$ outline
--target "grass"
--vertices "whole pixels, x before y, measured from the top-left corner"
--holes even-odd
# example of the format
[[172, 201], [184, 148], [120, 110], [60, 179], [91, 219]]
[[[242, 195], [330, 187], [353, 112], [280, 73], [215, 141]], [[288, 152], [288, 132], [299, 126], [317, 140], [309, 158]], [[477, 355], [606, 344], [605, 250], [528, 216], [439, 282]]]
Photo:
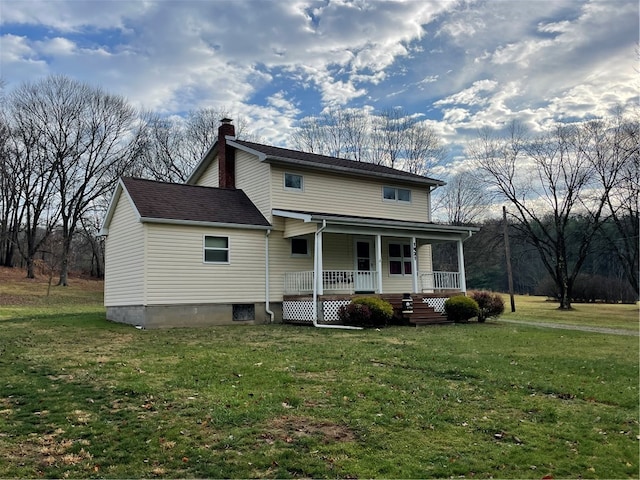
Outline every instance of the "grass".
[[83, 304], [78, 293], [66, 304], [58, 303], [46, 313], [37, 301], [0, 309], [0, 477], [167, 478], [425, 477], [524, 478], [638, 478], [638, 338], [573, 331], [548, 330], [498, 322], [449, 326], [355, 331], [326, 330], [282, 325], [144, 331], [104, 321], [104, 312], [89, 293]]
[[515, 297], [516, 312], [511, 313], [509, 296], [504, 294], [505, 306], [505, 313], [502, 317], [506, 319], [552, 323], [559, 323], [573, 325], [579, 325], [591, 327], [602, 327], [628, 330], [637, 332], [640, 326], [639, 319], [639, 304], [588, 304], [574, 303], [572, 310], [567, 311], [559, 310], [557, 302], [546, 301], [545, 297], [519, 295]]

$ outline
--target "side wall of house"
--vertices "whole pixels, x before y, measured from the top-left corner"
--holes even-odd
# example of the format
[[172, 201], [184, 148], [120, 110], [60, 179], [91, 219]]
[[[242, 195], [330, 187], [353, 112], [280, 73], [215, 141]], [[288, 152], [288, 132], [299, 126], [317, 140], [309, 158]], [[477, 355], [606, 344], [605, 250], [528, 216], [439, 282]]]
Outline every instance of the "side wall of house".
[[[318, 212], [324, 212], [356, 216], [366, 216], [423, 222], [430, 221], [428, 187], [409, 186], [400, 182], [352, 177], [339, 172], [329, 173], [271, 165], [272, 207], [277, 209]], [[395, 202], [383, 200], [383, 186], [411, 189], [411, 202]], [[303, 191], [292, 191], [284, 188], [284, 173], [303, 175]]]
[[269, 254], [270, 300], [276, 302], [281, 302], [284, 291], [285, 273], [290, 272], [294, 272], [313, 271], [314, 235], [307, 235], [309, 256], [291, 256], [291, 238], [284, 238], [285, 219], [278, 217], [273, 217], [273, 229], [270, 235], [269, 242]]
[[212, 162], [197, 180], [196, 185], [202, 186], [213, 187], [219, 187], [219, 182], [218, 159], [217, 155]]
[[[224, 304], [261, 302], [265, 300], [265, 232], [261, 230], [217, 228], [156, 224], [147, 224], [147, 305], [165, 305], [226, 303]], [[203, 251], [204, 239], [205, 235], [227, 237], [229, 241], [229, 264], [205, 263]]]
[[143, 305], [144, 301], [144, 270], [145, 260], [144, 253], [145, 237], [143, 224], [139, 222], [136, 214], [125, 192], [123, 192], [118, 200], [115, 211], [109, 226], [109, 233], [105, 241], [105, 271], [104, 302], [105, 306]]
[[240, 150], [236, 150], [236, 188], [242, 189], [267, 220], [271, 222], [271, 186], [269, 180], [270, 165], [263, 162], [260, 162], [256, 156]]

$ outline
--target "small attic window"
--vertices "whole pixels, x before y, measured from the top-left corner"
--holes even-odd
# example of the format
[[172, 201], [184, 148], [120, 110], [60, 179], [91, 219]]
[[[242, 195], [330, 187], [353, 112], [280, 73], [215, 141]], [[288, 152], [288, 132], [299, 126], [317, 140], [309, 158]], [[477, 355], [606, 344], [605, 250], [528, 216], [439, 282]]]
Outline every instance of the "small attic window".
[[284, 173], [284, 186], [285, 190], [302, 191], [303, 189], [303, 176], [301, 175], [290, 173]]

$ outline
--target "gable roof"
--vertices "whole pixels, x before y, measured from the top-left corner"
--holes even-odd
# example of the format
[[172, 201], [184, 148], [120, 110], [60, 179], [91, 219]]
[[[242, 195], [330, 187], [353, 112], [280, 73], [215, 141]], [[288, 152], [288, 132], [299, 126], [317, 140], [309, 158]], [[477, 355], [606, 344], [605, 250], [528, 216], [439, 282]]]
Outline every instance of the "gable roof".
[[368, 176], [385, 177], [385, 178], [408, 181], [435, 186], [442, 186], [445, 182], [405, 171], [367, 162], [363, 162], [282, 148], [241, 140], [234, 140], [227, 142], [232, 145], [236, 144], [258, 152], [263, 155], [263, 160], [279, 163], [299, 165], [319, 169], [344, 172]]
[[125, 190], [139, 216], [140, 221], [145, 222], [229, 226], [251, 228], [270, 228], [270, 224], [242, 190], [236, 189], [226, 189], [161, 182], [124, 176], [120, 181], [108, 210], [102, 234], [108, 233], [108, 226], [120, 194]]
[[[446, 182], [397, 169], [371, 163], [293, 150], [242, 140], [238, 140], [233, 137], [226, 137], [227, 144], [257, 156], [262, 161], [272, 163], [297, 166], [326, 171], [344, 173], [360, 176], [380, 178], [430, 186], [444, 186]], [[197, 166], [186, 183], [193, 183], [207, 167], [214, 158], [218, 142], [216, 142]]]

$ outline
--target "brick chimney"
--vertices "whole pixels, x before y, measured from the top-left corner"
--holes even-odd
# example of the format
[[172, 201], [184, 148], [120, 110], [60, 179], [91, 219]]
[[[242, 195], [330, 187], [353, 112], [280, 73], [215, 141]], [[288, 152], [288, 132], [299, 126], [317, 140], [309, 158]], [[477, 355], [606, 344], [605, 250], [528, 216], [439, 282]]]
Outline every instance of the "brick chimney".
[[235, 148], [231, 147], [226, 144], [226, 137], [229, 136], [235, 138], [235, 129], [231, 119], [223, 118], [218, 130], [218, 152], [219, 174], [219, 188], [235, 188]]

